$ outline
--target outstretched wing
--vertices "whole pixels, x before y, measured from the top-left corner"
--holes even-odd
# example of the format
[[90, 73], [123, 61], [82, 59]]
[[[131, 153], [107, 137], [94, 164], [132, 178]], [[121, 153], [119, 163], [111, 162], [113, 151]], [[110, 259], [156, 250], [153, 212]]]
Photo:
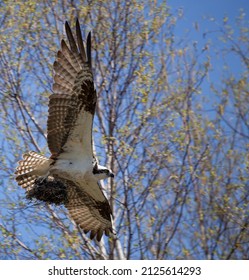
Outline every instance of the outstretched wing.
[[96, 102], [96, 92], [94, 88], [93, 78], [91, 66], [91, 33], [88, 34], [86, 46], [86, 51], [85, 51], [78, 19], [76, 20], [76, 41], [68, 23], [66, 22], [65, 27], [67, 36], [69, 43], [69, 47], [63, 39], [61, 42], [61, 49], [58, 51], [56, 60], [53, 65], [54, 71], [54, 76], [53, 93], [50, 97], [49, 104], [49, 113], [47, 125], [47, 139], [52, 158], [56, 159], [61, 152], [70, 152], [77, 155], [81, 153], [92, 158], [92, 125]]
[[[96, 235], [96, 238], [99, 242], [104, 232], [108, 236], [112, 232], [111, 213], [111, 209], [109, 203], [102, 192], [102, 199], [100, 200], [95, 199], [85, 191], [81, 188], [80, 188], [72, 182], [69, 182], [67, 190], [67, 202], [65, 205], [68, 210], [71, 217], [80, 228], [86, 233], [90, 231], [90, 238], [93, 239]], [[97, 182], [93, 182], [97, 185], [88, 186], [91, 188], [100, 188]]]

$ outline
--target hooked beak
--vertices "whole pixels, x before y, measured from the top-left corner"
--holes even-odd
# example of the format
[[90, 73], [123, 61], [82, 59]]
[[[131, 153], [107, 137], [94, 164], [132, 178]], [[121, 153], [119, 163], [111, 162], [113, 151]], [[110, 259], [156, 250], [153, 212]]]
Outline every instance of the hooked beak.
[[114, 174], [110, 172], [110, 173], [109, 177], [114, 178]]

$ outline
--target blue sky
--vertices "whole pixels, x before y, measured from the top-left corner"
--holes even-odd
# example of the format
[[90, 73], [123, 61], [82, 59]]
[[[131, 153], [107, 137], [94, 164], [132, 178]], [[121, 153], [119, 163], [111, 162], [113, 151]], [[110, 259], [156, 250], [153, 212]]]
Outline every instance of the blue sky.
[[[182, 9], [183, 15], [181, 19], [177, 22], [174, 33], [177, 39], [186, 38], [190, 46], [196, 41], [198, 50], [201, 50], [207, 42], [211, 42], [212, 48], [210, 53], [212, 68], [212, 70], [209, 74], [210, 82], [219, 87], [223, 86], [222, 78], [224, 74], [223, 68], [226, 63], [229, 67], [231, 72], [235, 77], [240, 75], [242, 70], [241, 67], [241, 62], [238, 57], [231, 53], [223, 58], [220, 51], [226, 47], [219, 39], [222, 33], [216, 32], [223, 24], [223, 18], [228, 16], [228, 20], [227, 24], [232, 27], [237, 35], [239, 30], [236, 24], [236, 18], [239, 16], [241, 9], [245, 11], [245, 19], [249, 22], [249, 0], [204, 0], [200, 1], [196, 0], [168, 0], [167, 3], [171, 9], [171, 13], [175, 14], [177, 10]], [[210, 90], [210, 85], [205, 85], [203, 90], [208, 91]], [[202, 34], [212, 31], [204, 38]], [[195, 28], [195, 23], [198, 23], [198, 29]], [[216, 53], [217, 49], [219, 53]]]
[[[177, 24], [176, 30], [176, 34], [181, 34], [185, 31], [190, 31], [190, 36], [191, 40], [201, 40], [203, 32], [209, 31], [215, 28], [216, 25], [204, 18], [212, 18], [218, 23], [222, 24], [224, 16], [227, 16], [229, 19], [228, 24], [234, 27], [236, 16], [237, 18], [241, 9], [245, 10], [247, 20], [249, 20], [249, 0], [204, 0], [200, 1], [196, 0], [168, 0], [167, 3], [171, 7], [173, 14], [175, 10], [182, 8], [183, 10], [183, 16], [181, 20]], [[198, 21], [199, 30], [198, 32], [195, 30], [194, 25]]]
[[184, 20], [186, 24], [196, 21], [201, 20], [203, 15], [215, 17], [218, 20], [222, 20], [224, 13], [231, 17], [235, 17], [238, 13], [239, 9], [242, 8], [248, 12], [249, 10], [249, 0], [199, 0], [201, 1], [195, 0], [168, 0], [167, 2], [170, 7], [174, 8], [178, 8], [182, 7], [184, 10]]

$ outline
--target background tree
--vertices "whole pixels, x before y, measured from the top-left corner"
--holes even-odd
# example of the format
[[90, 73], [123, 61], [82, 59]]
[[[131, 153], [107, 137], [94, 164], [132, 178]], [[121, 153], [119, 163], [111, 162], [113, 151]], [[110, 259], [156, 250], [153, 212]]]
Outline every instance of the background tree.
[[[205, 33], [202, 43], [192, 42], [186, 36], [178, 39], [174, 31], [182, 16], [182, 11], [174, 12], [162, 1], [119, 1], [57, 1], [27, 1], [19, 3], [1, 2], [0, 88], [1, 109], [0, 114], [1, 187], [0, 192], [0, 259], [7, 259], [249, 259], [248, 223], [249, 197], [248, 174], [249, 162], [248, 153], [249, 121], [248, 114], [248, 29], [245, 14], [242, 10], [237, 19], [236, 33], [232, 28], [227, 17], [213, 29]], [[116, 174], [115, 181], [106, 181], [103, 185], [113, 210], [113, 221], [116, 235], [110, 239], [105, 238], [99, 243], [92, 241], [75, 226], [68, 217], [65, 208], [26, 201], [24, 192], [14, 181], [14, 169], [23, 152], [33, 150], [47, 154], [46, 137], [47, 105], [52, 83], [52, 65], [62, 37], [65, 19], [73, 25], [77, 15], [86, 32], [92, 30], [94, 76], [98, 94], [98, 101], [94, 126], [95, 147], [101, 163], [111, 168]]]

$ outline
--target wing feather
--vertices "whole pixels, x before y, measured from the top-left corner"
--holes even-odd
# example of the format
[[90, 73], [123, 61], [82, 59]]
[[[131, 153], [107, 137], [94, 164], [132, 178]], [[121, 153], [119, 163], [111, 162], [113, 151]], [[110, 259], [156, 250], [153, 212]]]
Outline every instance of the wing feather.
[[91, 59], [91, 33], [90, 31], [87, 37], [87, 53], [88, 61], [90, 68], [92, 68]]
[[62, 51], [58, 51], [57, 58], [58, 61], [62, 66], [65, 70], [66, 69], [68, 73], [74, 77], [77, 75], [77, 70], [73, 64], [74, 63], [70, 63], [67, 58]]
[[81, 32], [80, 25], [78, 19], [76, 21], [76, 31], [77, 41], [79, 48], [80, 54], [83, 61], [86, 61], [86, 55], [84, 46]]
[[[64, 65], [57, 61], [55, 61], [53, 65], [53, 68], [57, 75], [61, 76], [62, 77], [68, 82], [73, 85], [74, 85], [75, 79], [75, 74], [71, 71], [70, 70], [68, 71]], [[62, 63], [64, 63], [63, 61]], [[77, 73], [76, 74], [77, 76]]]
[[54, 76], [54, 82], [61, 85], [66, 88], [67, 88], [71, 91], [73, 87], [73, 83], [68, 81], [58, 74], [56, 73]]
[[[96, 200], [84, 190], [76, 185], [72, 181], [69, 184], [67, 197], [68, 201], [65, 205], [68, 210], [71, 217], [80, 228], [86, 233], [91, 231], [90, 237], [92, 240], [95, 236], [99, 242], [104, 232], [108, 237], [112, 231], [111, 216], [111, 210], [108, 202], [103, 193], [103, 201], [98, 201]], [[99, 188], [99, 185], [96, 186]]]
[[61, 45], [61, 50], [64, 55], [71, 64], [76, 70], [77, 72], [81, 70], [81, 62], [80, 64], [75, 56], [68, 47], [65, 41], [62, 38]]
[[62, 85], [55, 83], [53, 85], [53, 92], [55, 93], [62, 94], [66, 94], [70, 97], [69, 93], [71, 93], [72, 89], [67, 88]]
[[73, 53], [77, 54], [78, 52], [78, 48], [76, 44], [75, 40], [70, 27], [67, 21], [66, 20], [65, 27], [65, 28], [67, 36], [70, 46], [71, 49]]
[[[76, 22], [76, 41], [69, 25], [66, 21], [65, 28], [69, 44], [69, 48], [64, 40], [61, 41], [61, 49], [58, 51], [56, 60], [53, 65], [54, 71], [54, 76], [53, 93], [50, 98], [49, 103], [49, 113], [47, 125], [48, 137], [48, 146], [52, 155], [50, 157], [56, 159], [62, 151], [67, 151], [79, 153], [78, 149], [80, 145], [75, 145], [75, 143], [83, 143], [81, 146], [81, 152], [86, 156], [92, 157], [92, 125], [96, 102], [96, 93], [94, 87], [91, 67], [89, 62], [90, 56], [86, 58], [86, 55], [78, 19]], [[90, 54], [91, 45], [88, 34], [87, 45], [87, 55]]]
[[[65, 28], [66, 32], [70, 47], [75, 56], [79, 63], [80, 64], [84, 63], [85, 62], [81, 56], [79, 52], [78, 47], [76, 43], [70, 27], [67, 21], [65, 24]], [[80, 31], [81, 33], [81, 30]]]

